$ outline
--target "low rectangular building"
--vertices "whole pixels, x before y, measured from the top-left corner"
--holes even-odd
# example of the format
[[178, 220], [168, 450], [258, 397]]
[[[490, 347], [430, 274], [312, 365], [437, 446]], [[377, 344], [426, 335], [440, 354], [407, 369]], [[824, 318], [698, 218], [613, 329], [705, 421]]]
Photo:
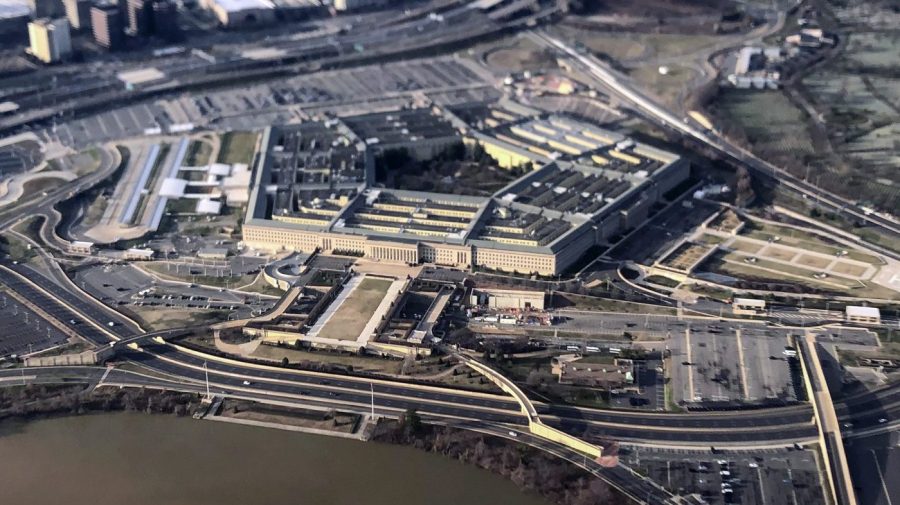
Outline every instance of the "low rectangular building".
[[870, 325], [877, 325], [881, 324], [880, 310], [876, 307], [856, 306], [847, 306], [845, 310], [846, 320], [847, 322]]
[[544, 310], [546, 295], [543, 291], [510, 290], [504, 289], [477, 288], [472, 291], [470, 302], [473, 305], [477, 305], [484, 306], [496, 309], [519, 309]]

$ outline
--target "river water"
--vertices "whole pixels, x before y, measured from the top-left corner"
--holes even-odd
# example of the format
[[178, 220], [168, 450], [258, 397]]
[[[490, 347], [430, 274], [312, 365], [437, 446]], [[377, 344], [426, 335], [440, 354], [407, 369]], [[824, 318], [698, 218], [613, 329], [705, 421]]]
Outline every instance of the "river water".
[[409, 448], [222, 423], [156, 415], [117, 413], [0, 424], [0, 503], [22, 505], [277, 505], [548, 505], [537, 497], [524, 494], [506, 479], [443, 457]]

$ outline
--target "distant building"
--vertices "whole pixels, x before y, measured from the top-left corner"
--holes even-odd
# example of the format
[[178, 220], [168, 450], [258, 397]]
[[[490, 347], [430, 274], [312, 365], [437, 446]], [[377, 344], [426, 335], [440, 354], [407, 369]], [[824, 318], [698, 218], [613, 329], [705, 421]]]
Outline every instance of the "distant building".
[[346, 11], [353, 10], [376, 7], [384, 5], [388, 3], [386, 0], [335, 0], [333, 3], [335, 10], [340, 11]]
[[151, 0], [127, 0], [127, 12], [128, 26], [127, 30], [128, 34], [138, 37], [145, 37], [153, 34], [153, 28], [154, 14], [152, 8]]
[[31, 15], [31, 11], [27, 5], [14, 3], [0, 3], [0, 39], [17, 38], [23, 38], [27, 32], [27, 25]]
[[861, 324], [874, 325], [881, 324], [880, 311], [878, 308], [861, 306], [847, 306], [845, 310], [846, 320], [848, 322]]
[[72, 48], [68, 21], [64, 18], [54, 19], [42, 18], [29, 23], [28, 27], [30, 47], [29, 52], [36, 58], [45, 63], [53, 63], [63, 60], [72, 54]]
[[38, 19], [47, 17], [52, 18], [61, 17], [65, 15], [65, 10], [61, 0], [30, 0], [30, 5], [35, 19]]
[[213, 12], [223, 27], [234, 28], [256, 26], [268, 24], [275, 21], [275, 4], [269, 0], [201, 0], [202, 7]]
[[92, 0], [64, 0], [65, 13], [72, 29], [77, 30], [85, 30], [90, 28], [90, 23]]
[[167, 41], [177, 41], [181, 39], [182, 35], [181, 30], [177, 23], [177, 6], [173, 1], [167, 0], [155, 1], [152, 7], [153, 26], [155, 35]]
[[109, 50], [119, 50], [124, 44], [124, 24], [122, 16], [118, 6], [114, 3], [107, 3], [93, 6], [91, 10], [91, 21], [93, 36], [96, 43], [101, 46]]

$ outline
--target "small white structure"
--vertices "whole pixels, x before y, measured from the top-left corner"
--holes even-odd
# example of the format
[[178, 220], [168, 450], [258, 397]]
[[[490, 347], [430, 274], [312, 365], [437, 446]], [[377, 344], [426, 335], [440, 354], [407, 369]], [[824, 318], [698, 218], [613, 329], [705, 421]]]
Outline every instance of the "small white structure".
[[222, 205], [221, 202], [213, 200], [206, 198], [199, 200], [196, 206], [196, 213], [201, 214], [216, 215], [220, 214]]
[[545, 293], [541, 291], [509, 290], [505, 289], [487, 289], [477, 288], [472, 291], [470, 302], [473, 305], [481, 305], [496, 309], [523, 309], [544, 310], [545, 306]]
[[127, 89], [131, 89], [136, 86], [151, 84], [160, 82], [166, 79], [166, 75], [158, 69], [153, 67], [121, 72], [116, 75], [117, 79], [124, 83]]
[[853, 306], [847, 306], [845, 310], [846, 321], [859, 324], [876, 325], [881, 324], [880, 311], [877, 307]]
[[152, 259], [155, 253], [155, 251], [151, 249], [129, 248], [131, 249], [126, 250], [123, 255], [124, 259], [133, 260], [141, 260], [146, 261]]
[[177, 178], [166, 178], [163, 182], [159, 191], [160, 196], [173, 199], [182, 198], [185, 193], [188, 181]]
[[85, 241], [74, 241], [69, 244], [68, 248], [68, 252], [74, 254], [85, 254], [89, 255], [93, 254], [94, 250], [94, 243]]
[[764, 314], [766, 310], [766, 300], [746, 298], [734, 298], [732, 304], [732, 310], [735, 315], [755, 315]]

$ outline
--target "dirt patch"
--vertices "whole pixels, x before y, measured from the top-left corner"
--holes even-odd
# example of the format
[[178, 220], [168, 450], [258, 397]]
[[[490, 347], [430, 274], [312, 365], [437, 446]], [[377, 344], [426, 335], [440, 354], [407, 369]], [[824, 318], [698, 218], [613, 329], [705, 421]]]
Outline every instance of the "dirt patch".
[[860, 277], [866, 272], [866, 268], [862, 266], [840, 261], [832, 268], [832, 272], [843, 275], [854, 277]]
[[818, 269], [824, 269], [830, 264], [832, 260], [816, 256], [809, 255], [803, 254], [797, 261], [799, 264], [813, 268]]

